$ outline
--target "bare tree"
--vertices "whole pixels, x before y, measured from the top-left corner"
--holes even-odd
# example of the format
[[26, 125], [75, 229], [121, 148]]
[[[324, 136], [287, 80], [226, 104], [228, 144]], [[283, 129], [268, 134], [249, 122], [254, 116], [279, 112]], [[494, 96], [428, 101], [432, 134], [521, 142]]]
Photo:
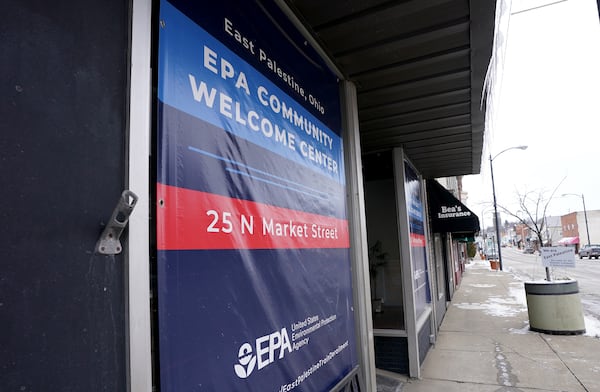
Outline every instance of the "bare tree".
[[[498, 205], [504, 212], [515, 218], [522, 224], [528, 227], [537, 237], [539, 245], [544, 247], [543, 237], [542, 233], [544, 232], [547, 223], [546, 214], [551, 201], [559, 187], [566, 178], [565, 176], [547, 197], [548, 192], [543, 190], [537, 191], [525, 191], [524, 193], [516, 192], [520, 209], [516, 213], [503, 206]], [[551, 280], [548, 267], [546, 269], [547, 280]], [[523, 214], [518, 214], [519, 211]]]
[[539, 244], [543, 246], [543, 234], [546, 224], [546, 214], [551, 198], [546, 198], [544, 192], [538, 192], [528, 191], [522, 194], [517, 191], [517, 196], [519, 204], [519, 209], [516, 213], [503, 206], [499, 205], [499, 206], [504, 212], [517, 219], [522, 224], [529, 228], [536, 236]]

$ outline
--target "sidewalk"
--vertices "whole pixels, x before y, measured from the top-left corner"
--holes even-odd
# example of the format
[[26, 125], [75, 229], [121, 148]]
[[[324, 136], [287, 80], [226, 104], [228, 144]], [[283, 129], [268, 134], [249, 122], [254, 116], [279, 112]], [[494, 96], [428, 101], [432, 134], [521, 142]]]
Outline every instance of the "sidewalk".
[[[409, 379], [397, 377], [403, 384], [395, 388], [393, 392], [478, 392], [521, 391], [525, 392], [564, 391], [572, 392], [587, 391], [600, 391], [600, 339], [588, 336], [567, 336], [543, 334], [530, 331], [523, 284], [508, 272], [492, 271], [486, 261], [474, 260], [468, 266], [461, 283], [444, 318], [435, 346], [429, 352], [422, 367], [421, 379]], [[378, 378], [383, 382], [390, 373], [380, 373]]]

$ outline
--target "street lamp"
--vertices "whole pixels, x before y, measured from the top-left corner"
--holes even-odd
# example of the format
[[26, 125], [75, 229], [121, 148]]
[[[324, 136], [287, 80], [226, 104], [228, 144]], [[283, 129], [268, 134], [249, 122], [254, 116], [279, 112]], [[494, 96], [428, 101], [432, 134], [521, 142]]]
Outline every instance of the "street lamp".
[[562, 197], [570, 195], [577, 196], [582, 198], [583, 205], [583, 209], [585, 221], [587, 238], [588, 244], [589, 245], [591, 244], [589, 232], [588, 222], [584, 196], [583, 194], [567, 193], [561, 195], [564, 196]]
[[503, 266], [501, 252], [501, 243], [499, 226], [498, 217], [496, 197], [494, 181], [493, 168], [493, 163], [492, 165], [493, 160], [503, 153], [509, 150], [516, 149], [525, 150], [529, 146], [514, 146], [516, 147], [511, 147], [504, 150], [497, 154], [493, 158], [490, 153], [489, 157], [490, 163], [491, 176], [493, 193], [494, 218], [498, 248], [498, 257], [500, 270], [503, 270]]

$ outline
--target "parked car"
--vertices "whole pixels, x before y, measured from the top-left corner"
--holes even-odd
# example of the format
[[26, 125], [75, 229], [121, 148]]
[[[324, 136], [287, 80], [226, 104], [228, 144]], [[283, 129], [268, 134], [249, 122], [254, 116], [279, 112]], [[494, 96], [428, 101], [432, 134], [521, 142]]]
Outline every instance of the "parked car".
[[590, 260], [593, 256], [596, 259], [600, 258], [600, 245], [598, 244], [593, 244], [589, 245], [585, 245], [580, 249], [579, 254], [579, 258], [581, 259], [584, 257], [588, 257]]

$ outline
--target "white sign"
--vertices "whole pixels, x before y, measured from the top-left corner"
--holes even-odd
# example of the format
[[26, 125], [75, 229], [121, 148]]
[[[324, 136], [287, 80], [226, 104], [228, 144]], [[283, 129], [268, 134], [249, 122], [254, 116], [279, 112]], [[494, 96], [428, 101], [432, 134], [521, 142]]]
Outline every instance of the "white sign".
[[542, 262], [544, 267], [566, 267], [575, 268], [575, 255], [573, 247], [542, 247], [540, 249], [542, 258]]

